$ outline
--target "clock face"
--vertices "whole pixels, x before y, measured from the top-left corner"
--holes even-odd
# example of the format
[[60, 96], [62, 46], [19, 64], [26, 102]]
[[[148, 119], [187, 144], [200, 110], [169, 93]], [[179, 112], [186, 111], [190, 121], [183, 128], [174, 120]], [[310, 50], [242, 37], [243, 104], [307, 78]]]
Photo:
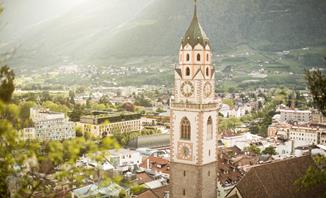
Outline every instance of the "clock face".
[[212, 94], [212, 86], [210, 82], [206, 82], [204, 85], [204, 94], [207, 98], [208, 97]]
[[179, 159], [188, 160], [192, 160], [192, 145], [188, 143], [179, 143], [178, 146], [178, 157]]
[[181, 91], [182, 95], [186, 96], [184, 97], [189, 97], [193, 94], [194, 90], [194, 88], [193, 84], [189, 81], [186, 81], [182, 83], [181, 87]]

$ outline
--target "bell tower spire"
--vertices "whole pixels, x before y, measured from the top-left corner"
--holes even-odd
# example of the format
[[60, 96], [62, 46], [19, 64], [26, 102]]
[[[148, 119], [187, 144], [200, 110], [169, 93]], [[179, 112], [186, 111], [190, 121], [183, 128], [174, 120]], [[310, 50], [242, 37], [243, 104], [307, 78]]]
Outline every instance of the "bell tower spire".
[[210, 43], [198, 20], [197, 11], [197, 0], [194, 0], [194, 13], [191, 23], [182, 39], [179, 51], [179, 63], [175, 69], [174, 89], [170, 104], [170, 119], [171, 123], [170, 134], [170, 186], [171, 184], [170, 195], [171, 198], [216, 198], [217, 174], [217, 139], [218, 105], [214, 95], [215, 86], [215, 71], [212, 62], [212, 55]]
[[194, 0], [194, 17], [197, 17], [197, 0]]

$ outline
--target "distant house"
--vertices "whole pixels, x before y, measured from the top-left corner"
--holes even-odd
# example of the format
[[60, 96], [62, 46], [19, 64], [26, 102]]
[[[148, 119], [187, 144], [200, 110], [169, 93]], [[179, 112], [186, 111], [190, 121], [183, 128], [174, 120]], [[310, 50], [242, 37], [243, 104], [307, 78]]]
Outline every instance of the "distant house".
[[105, 186], [101, 186], [97, 184], [90, 184], [90, 185], [79, 188], [72, 191], [72, 197], [75, 198], [81, 198], [100, 197], [109, 197], [107, 198], [119, 197], [120, 192], [122, 191], [126, 191], [127, 194], [129, 194], [129, 190], [127, 189], [125, 189], [117, 184], [113, 183], [108, 184], [110, 185]]
[[295, 181], [304, 175], [306, 171], [310, 166], [317, 167], [310, 155], [306, 155], [301, 157], [293, 158], [262, 165], [254, 167], [252, 167], [249, 171], [238, 183], [225, 197], [234, 198], [238, 197], [245, 198], [251, 198], [266, 197], [281, 198], [285, 197], [292, 198], [321, 197], [325, 192], [326, 186], [325, 184], [321, 184], [310, 190], [305, 191], [295, 184]]

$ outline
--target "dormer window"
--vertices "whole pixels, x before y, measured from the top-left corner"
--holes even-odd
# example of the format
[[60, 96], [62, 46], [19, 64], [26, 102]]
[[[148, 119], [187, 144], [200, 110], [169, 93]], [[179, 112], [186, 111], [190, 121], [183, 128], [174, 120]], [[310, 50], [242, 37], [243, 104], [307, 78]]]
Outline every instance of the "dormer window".
[[197, 61], [200, 61], [201, 57], [200, 58], [200, 54], [197, 54]]
[[186, 56], [186, 61], [189, 61], [190, 59], [190, 55], [188, 53]]
[[188, 66], [186, 69], [186, 76], [190, 76], [190, 68]]

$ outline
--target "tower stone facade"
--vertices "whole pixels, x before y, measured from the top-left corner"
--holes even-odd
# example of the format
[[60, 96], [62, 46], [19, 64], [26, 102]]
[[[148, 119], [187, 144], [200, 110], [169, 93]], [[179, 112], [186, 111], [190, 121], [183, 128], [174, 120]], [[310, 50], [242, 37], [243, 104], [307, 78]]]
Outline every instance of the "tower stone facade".
[[217, 169], [217, 134], [218, 112], [218, 104], [214, 98], [215, 75], [215, 71], [212, 65], [212, 57], [211, 46], [209, 40], [198, 21], [197, 15], [196, 2], [195, 3], [194, 14], [190, 25], [181, 42], [179, 53], [179, 63], [175, 70], [174, 93], [170, 103], [171, 115], [170, 147], [171, 151], [170, 156], [171, 165], [170, 174], [170, 196], [173, 198], [180, 198], [184, 197], [191, 198], [212, 198], [217, 196], [216, 190], [217, 186], [217, 177], [216, 173]]

